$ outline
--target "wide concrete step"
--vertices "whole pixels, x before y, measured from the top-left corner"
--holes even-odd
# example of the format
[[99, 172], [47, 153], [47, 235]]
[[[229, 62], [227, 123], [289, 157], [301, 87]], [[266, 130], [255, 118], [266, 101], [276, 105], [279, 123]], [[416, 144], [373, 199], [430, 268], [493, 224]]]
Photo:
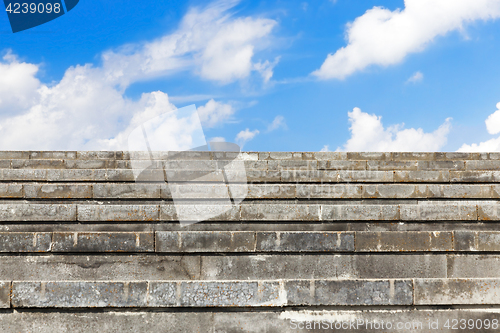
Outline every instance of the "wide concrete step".
[[277, 252], [409, 252], [480, 251], [495, 252], [500, 251], [500, 232], [496, 231], [397, 231], [379, 232], [360, 231], [346, 232], [266, 231], [259, 232], [245, 231], [158, 231], [156, 232], [0, 232], [0, 253], [52, 252], [56, 253], [75, 252], [133, 252], [186, 253], [254, 253]]
[[300, 199], [304, 200], [313, 199], [425, 199], [429, 198], [456, 199], [495, 199], [500, 198], [500, 185], [470, 184], [432, 184], [426, 185], [404, 184], [273, 184], [233, 184], [229, 185], [222, 183], [206, 184], [174, 183], [176, 184], [146, 183], [52, 183], [13, 182], [0, 184], [0, 199], [165, 199], [226, 199], [229, 195], [236, 199]]
[[297, 310], [287, 309], [280, 311], [266, 309], [258, 312], [226, 311], [206, 309], [202, 312], [184, 311], [123, 311], [112, 309], [93, 312], [69, 311], [16, 311], [0, 314], [0, 329], [5, 332], [29, 332], [33, 326], [37, 328], [37, 333], [53, 333], [55, 322], [60, 332], [86, 333], [93, 332], [114, 333], [118, 331], [130, 333], [143, 332], [162, 332], [171, 327], [175, 328], [175, 332], [217, 333], [222, 332], [270, 332], [299, 333], [312, 332], [341, 332], [345, 333], [366, 332], [383, 332], [387, 331], [425, 333], [436, 331], [443, 332], [461, 332], [451, 327], [459, 327], [465, 318], [466, 331], [477, 332], [489, 332], [499, 329], [498, 311], [486, 306], [482, 308], [462, 309], [427, 309], [422, 307], [417, 310], [401, 308], [393, 309], [372, 309], [368, 311], [356, 308], [348, 309]]
[[333, 279], [282, 280], [192, 281], [13, 281], [0, 281], [0, 308], [102, 308], [125, 307], [137, 308], [188, 307], [265, 307], [302, 306], [362, 306], [385, 305], [423, 305], [500, 304], [500, 279], [475, 278], [469, 279], [415, 278], [417, 279], [385, 279], [355, 280]]
[[40, 169], [141, 169], [190, 170], [213, 171], [223, 168], [232, 169], [237, 167], [252, 170], [266, 170], [270, 171], [293, 170], [351, 170], [374, 171], [392, 171], [396, 170], [417, 171], [430, 171], [449, 170], [458, 171], [495, 170], [499, 169], [500, 160], [454, 160], [432, 161], [427, 160], [391, 161], [369, 160], [246, 160], [238, 158], [234, 160], [202, 160], [149, 160], [145, 159], [139, 160], [95, 159], [22, 159], [0, 160], [0, 168], [5, 169], [23, 170]]
[[91, 204], [69, 203], [65, 204], [41, 203], [5, 203], [0, 205], [0, 221], [7, 222], [34, 221], [47, 222], [51, 221], [72, 222], [132, 222], [136, 221], [151, 222], [157, 221], [178, 222], [181, 215], [184, 221], [196, 221], [198, 217], [208, 213], [214, 216], [206, 221], [238, 222], [243, 221], [322, 221], [326, 222], [343, 221], [500, 221], [500, 202], [496, 201], [422, 201], [415, 204], [379, 204], [371, 204], [364, 201], [334, 204], [330, 203], [315, 204], [291, 202], [253, 203], [232, 204], [224, 202], [208, 202], [191, 204], [187, 202], [176, 204], [171, 203], [161, 204], [104, 204], [98, 201]]
[[0, 182], [17, 182], [22, 181], [45, 182], [164, 182], [173, 183], [180, 182], [203, 183], [218, 183], [225, 184], [231, 179], [230, 183], [327, 183], [500, 183], [500, 170], [481, 170], [465, 171], [443, 170], [397, 170], [393, 171], [369, 170], [260, 170], [243, 168], [232, 170], [182, 170], [174, 169], [170, 170], [156, 169], [0, 169]]

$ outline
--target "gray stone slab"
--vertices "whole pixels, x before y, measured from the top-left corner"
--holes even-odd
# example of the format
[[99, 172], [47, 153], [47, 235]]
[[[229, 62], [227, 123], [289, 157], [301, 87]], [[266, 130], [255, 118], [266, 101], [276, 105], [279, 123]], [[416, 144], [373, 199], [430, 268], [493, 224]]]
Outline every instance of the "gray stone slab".
[[379, 184], [377, 185], [362, 185], [362, 197], [371, 199], [378, 198], [402, 199], [413, 198], [424, 198], [428, 197], [427, 185], [392, 184]]
[[453, 232], [436, 232], [416, 231], [412, 232], [406, 231], [398, 232], [390, 231], [388, 232], [356, 232], [356, 251], [363, 252], [397, 252], [420, 251], [453, 251]]
[[394, 173], [394, 182], [432, 182], [441, 183], [450, 181], [450, 171], [413, 171], [395, 170]]
[[416, 160], [420, 161], [421, 160], [435, 160], [436, 158], [436, 153], [422, 152], [393, 152], [388, 154], [390, 154], [390, 159], [396, 161]]
[[12, 184], [0, 183], [0, 198], [22, 198], [23, 196], [23, 185], [19, 184]]
[[127, 232], [80, 232], [72, 233], [54, 232], [53, 237], [52, 252], [154, 252], [155, 248], [154, 233], [139, 232], [135, 233]]
[[14, 169], [66, 169], [65, 161], [61, 160], [53, 159], [46, 159], [36, 160], [28, 159], [30, 160], [24, 159], [15, 159], [11, 161], [11, 168]]
[[51, 233], [46, 233], [44, 232], [40, 233], [20, 232], [0, 232], [0, 252], [7, 253], [30, 252], [49, 252], [51, 248]]
[[77, 151], [30, 151], [29, 154], [29, 158], [32, 159], [61, 159], [65, 160], [70, 159], [76, 159], [77, 155]]
[[93, 194], [94, 198], [106, 198], [129, 199], [160, 199], [160, 191], [161, 185], [156, 183], [142, 183], [120, 184], [111, 184], [93, 184]]
[[76, 221], [76, 205], [70, 204], [4, 204], [0, 206], [0, 221]]
[[417, 166], [418, 170], [444, 170], [442, 171], [451, 170], [464, 170], [465, 168], [465, 163], [467, 163], [463, 161], [451, 160], [432, 160], [428, 161], [419, 161], [417, 162]]
[[195, 184], [187, 182], [187, 183], [170, 184], [166, 185], [168, 189], [170, 196], [176, 200], [189, 199], [229, 199], [229, 188], [226, 183], [223, 182], [219, 183], [215, 182], [212, 184]]
[[345, 199], [350, 198], [361, 198], [362, 194], [362, 185], [350, 184], [297, 184], [296, 186], [297, 198], [303, 199], [326, 198], [341, 198]]
[[29, 157], [29, 152], [27, 151], [0, 151], [0, 159], [28, 159]]
[[296, 185], [275, 184], [248, 184], [248, 192], [247, 199], [268, 199], [291, 198], [296, 198]]
[[24, 282], [14, 281], [12, 284], [12, 290], [11, 303], [14, 308], [92, 308], [96, 307], [100, 308], [107, 307], [143, 307], [148, 306], [146, 302], [148, 282], [98, 282], [84, 281], [28, 282]]
[[498, 278], [500, 275], [500, 255], [484, 254], [480, 255], [476, 254], [463, 255], [449, 255], [447, 259], [448, 264], [447, 265], [448, 269], [447, 273], [447, 277], [452, 278]]
[[0, 256], [0, 280], [14, 281], [123, 281], [168, 280], [191, 280], [200, 278], [201, 260], [199, 255], [151, 255], [138, 253], [134, 254], [122, 254], [118, 253], [110, 254], [68, 254], [62, 255], [52, 255], [20, 256], [16, 254]]
[[24, 195], [26, 198], [47, 199], [69, 199], [88, 198], [92, 198], [92, 185], [58, 184], [24, 184]]
[[282, 221], [289, 220], [312, 221], [316, 221], [320, 220], [320, 205], [307, 205], [303, 204], [299, 205], [289, 204], [241, 204], [241, 221], [262, 220], [267, 221], [271, 220]]
[[92, 205], [88, 205], [78, 204], [78, 221], [118, 221], [159, 221], [159, 205], [100, 205], [96, 204]]
[[198, 200], [196, 204], [181, 203], [160, 205], [160, 221], [179, 221], [179, 217], [181, 217], [183, 222], [196, 221], [194, 222], [203, 221], [240, 221], [240, 205], [232, 205], [229, 200], [221, 202], [212, 202], [207, 204], [208, 201]]
[[213, 313], [209, 312], [202, 313], [188, 312], [176, 312], [128, 311], [116, 311], [109, 310], [102, 312], [76, 311], [64, 311], [60, 312], [54, 311], [47, 312], [33, 311], [17, 311], [0, 313], [0, 332], [10, 332], [63, 333], [63, 332], [80, 333], [98, 332], [105, 333], [169, 332], [176, 333], [213, 333], [214, 326], [213, 321]]
[[371, 170], [382, 170], [386, 171], [401, 170], [417, 170], [418, 161], [399, 161], [373, 160], [369, 160], [365, 163], [367, 163], [367, 168]]
[[354, 233], [350, 232], [306, 232], [298, 231], [296, 232], [257, 232], [256, 251], [265, 252], [346, 252], [354, 251]]
[[455, 231], [454, 233], [455, 249], [458, 251], [489, 251], [493, 252], [500, 251], [500, 231]]
[[441, 194], [439, 197], [452, 199], [459, 198], [479, 198], [490, 199], [494, 197], [498, 197], [498, 195], [494, 196], [491, 185], [484, 185], [455, 184], [451, 185], [441, 185]]
[[477, 220], [478, 217], [476, 205], [455, 203], [455, 204], [430, 204], [409, 205], [401, 205], [401, 220], [406, 221], [422, 221], [441, 220], [464, 221]]
[[52, 170], [24, 169], [1, 169], [0, 176], [0, 180], [5, 181], [43, 181], [47, 180], [48, 176], [48, 171]]
[[156, 232], [156, 252], [197, 252], [201, 253], [206, 252], [255, 252], [255, 232], [219, 232], [215, 231], [211, 232], [195, 231], [191, 232], [187, 231], [181, 232], [169, 232], [164, 231], [160, 232]]
[[[106, 178], [96, 174], [94, 170], [88, 169], [52, 169], [50, 170], [38, 170], [46, 172], [46, 176], [45, 176], [40, 180], [56, 181], [60, 182], [81, 181], [93, 181], [97, 180], [102, 181]], [[21, 170], [24, 171], [32, 171], [30, 170]]]
[[193, 281], [191, 282], [181, 282], [180, 289], [180, 305], [186, 307], [238, 307], [261, 306], [280, 306], [286, 304], [285, 296], [280, 287], [280, 283], [275, 281]]
[[500, 161], [496, 160], [467, 160], [469, 161], [465, 161], [465, 170], [475, 171], [476, 170], [500, 170]]
[[77, 151], [77, 159], [80, 160], [87, 160], [106, 159], [115, 159], [117, 154], [113, 151]]
[[486, 203], [480, 203], [477, 205], [478, 213], [478, 220], [483, 221], [496, 221], [500, 220], [500, 211], [499, 209], [500, 205], [495, 203], [496, 204]]
[[414, 279], [415, 305], [475, 305], [500, 304], [500, 279], [475, 278], [471, 279], [462, 279], [450, 278], [448, 279]]
[[447, 266], [446, 255], [414, 254], [326, 254], [292, 254], [276, 253], [274, 254], [232, 255], [228, 254], [224, 256], [203, 256], [201, 262], [201, 279], [214, 280], [237, 280], [243, 277], [252, 280], [288, 279], [292, 280], [299, 279], [404, 279], [420, 277], [445, 278], [447, 273]]
[[11, 286], [11, 282], [9, 281], [0, 281], [0, 308], [10, 308]]
[[265, 182], [280, 182], [282, 179], [282, 173], [281, 171], [267, 170], [256, 170], [248, 169], [246, 170], [245, 170], [244, 174], [247, 178], [248, 182], [254, 183]]
[[326, 221], [332, 220], [333, 221], [360, 221], [364, 220], [369, 221], [395, 220], [399, 220], [399, 205], [392, 205], [388, 204], [386, 205], [321, 205], [321, 220]]
[[449, 171], [450, 177], [450, 182], [457, 182], [478, 183], [493, 182], [498, 181], [498, 176], [497, 172], [491, 171]]
[[380, 305], [411, 305], [413, 302], [413, 286], [411, 280], [314, 280], [306, 281], [302, 280], [293, 281], [285, 281], [288, 298], [288, 305], [343, 305], [350, 306], [357, 305], [361, 306]]

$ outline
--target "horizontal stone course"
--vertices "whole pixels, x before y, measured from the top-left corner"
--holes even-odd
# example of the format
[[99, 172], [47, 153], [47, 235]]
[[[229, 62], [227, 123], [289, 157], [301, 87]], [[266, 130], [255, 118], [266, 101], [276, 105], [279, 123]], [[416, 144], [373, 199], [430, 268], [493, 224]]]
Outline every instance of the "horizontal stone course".
[[104, 204], [97, 202], [93, 204], [54, 204], [8, 203], [0, 205], [0, 221], [77, 221], [88, 222], [111, 221], [141, 221], [145, 222], [162, 221], [179, 221], [179, 215], [185, 220], [196, 219], [215, 221], [398, 221], [496, 221], [500, 219], [499, 209], [500, 204], [493, 201], [483, 203], [479, 201], [423, 201], [416, 204], [372, 204], [368, 202], [329, 204], [261, 203], [246, 202], [241, 204], [233, 204], [227, 201], [197, 201], [193, 203], [185, 202], [162, 204]]
[[0, 232], [0, 252], [8, 253], [23, 252], [132, 252], [189, 253], [219, 252], [223, 253], [244, 252], [254, 253], [263, 252], [420, 252], [447, 251], [469, 252], [480, 251], [500, 251], [500, 232], [496, 231], [344, 231], [340, 232], [330, 231], [157, 231], [156, 233], [150, 232]]
[[84, 184], [72, 183], [43, 183], [18, 182], [6, 184], [0, 184], [0, 198], [53, 199], [153, 199], [227, 199], [230, 192], [232, 198], [263, 199], [397, 199], [421, 199], [432, 198], [455, 199], [485, 199], [500, 198], [500, 185], [470, 184], [325, 184], [232, 184], [228, 185], [224, 182], [204, 183], [140, 183], [96, 183], [92, 182]]
[[[411, 305], [413, 301], [413, 285], [411, 280], [275, 280], [241, 281], [134, 281], [127, 282], [103, 281], [49, 281], [39, 282], [13, 281], [9, 304], [14, 308], [93, 308], [122, 307], [245, 307], [266, 306], [279, 307], [287, 305]], [[0, 294], [6, 307], [9, 303], [8, 293], [4, 296], [0, 288]], [[4, 288], [10, 287], [10, 282], [6, 282]]]

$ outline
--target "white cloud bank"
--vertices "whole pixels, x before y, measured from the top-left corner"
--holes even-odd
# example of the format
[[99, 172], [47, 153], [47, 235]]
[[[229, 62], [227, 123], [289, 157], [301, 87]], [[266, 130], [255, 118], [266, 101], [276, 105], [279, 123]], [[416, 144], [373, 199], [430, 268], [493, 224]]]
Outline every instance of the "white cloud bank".
[[[432, 133], [426, 133], [420, 128], [416, 129], [412, 128], [408, 129], [403, 128], [404, 124], [390, 126], [385, 129], [381, 121], [381, 117], [363, 112], [358, 108], [354, 108], [352, 112], [348, 112], [350, 125], [351, 138], [344, 144], [343, 148], [338, 147], [337, 151], [439, 151], [446, 143], [448, 134], [451, 128], [451, 118], [447, 118], [443, 124]], [[327, 150], [329, 146], [325, 146]]]
[[334, 54], [329, 54], [320, 68], [312, 74], [321, 79], [342, 79], [371, 65], [387, 66], [399, 63], [409, 54], [421, 51], [438, 36], [444, 35], [452, 31], [463, 29], [465, 24], [478, 20], [494, 19], [500, 17], [500, 0], [405, 0], [405, 8], [392, 11], [382, 7], [374, 7], [347, 25], [346, 37], [348, 45], [337, 50]]
[[[473, 143], [469, 145], [468, 144], [464, 144], [459, 148], [458, 152], [496, 152], [500, 151], [500, 137], [497, 137], [478, 144]], [[496, 104], [497, 110], [492, 114], [485, 120], [486, 127], [489, 134], [496, 134], [500, 133], [500, 102]]]
[[[172, 72], [188, 70], [205, 79], [225, 83], [248, 77], [252, 70], [263, 73], [264, 80], [268, 80], [272, 74], [269, 62], [263, 67], [252, 61], [255, 51], [262, 46], [277, 22], [265, 18], [243, 17], [234, 18], [228, 11], [239, 1], [218, 1], [204, 8], [193, 8], [187, 13], [176, 31], [157, 40], [139, 45], [129, 45], [117, 51], [110, 51], [103, 54], [103, 66], [97, 67], [88, 64], [68, 68], [60, 81], [50, 85], [42, 83], [37, 77], [39, 65], [22, 62], [9, 52], [0, 61], [0, 150], [79, 150], [126, 149], [125, 140], [132, 127], [165, 112], [175, 109], [167, 94], [159, 91], [142, 94], [140, 100], [131, 100], [124, 95], [125, 88], [133, 82], [159, 76], [165, 76]], [[211, 100], [198, 109], [202, 123], [209, 128], [229, 119], [235, 111], [231, 105]], [[182, 147], [189, 143], [189, 133], [172, 137], [174, 146]], [[177, 133], [182, 121], [178, 119], [170, 119], [172, 133]]]

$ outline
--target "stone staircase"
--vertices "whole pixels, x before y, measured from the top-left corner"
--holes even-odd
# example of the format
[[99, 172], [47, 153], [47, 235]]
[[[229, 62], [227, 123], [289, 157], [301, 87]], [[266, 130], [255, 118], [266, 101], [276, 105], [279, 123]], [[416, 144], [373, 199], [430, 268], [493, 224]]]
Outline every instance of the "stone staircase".
[[[500, 157], [500, 153], [297, 153], [151, 152], [51, 152], [5, 151], [0, 154], [0, 332], [332, 332], [482, 332], [500, 330]], [[210, 212], [229, 192], [232, 201], [224, 212], [203, 222], [180, 225], [178, 212]], [[247, 182], [228, 183], [221, 172], [230, 161], [241, 161]]]

